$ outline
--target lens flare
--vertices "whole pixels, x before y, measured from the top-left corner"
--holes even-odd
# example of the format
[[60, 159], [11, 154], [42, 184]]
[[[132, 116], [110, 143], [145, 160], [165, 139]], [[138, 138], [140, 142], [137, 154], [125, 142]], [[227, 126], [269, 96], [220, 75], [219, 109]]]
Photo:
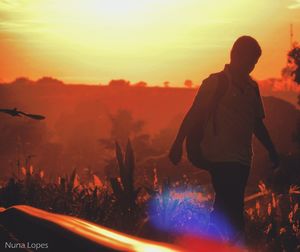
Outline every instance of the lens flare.
[[196, 192], [191, 188], [188, 189], [184, 188], [177, 189], [168, 191], [158, 195], [149, 202], [149, 218], [152, 225], [159, 230], [170, 232], [176, 235], [190, 235], [196, 237], [201, 237], [206, 239], [210, 239], [218, 241], [222, 241], [226, 240], [233, 234], [233, 230], [225, 219], [219, 216], [214, 218], [214, 224], [210, 221], [210, 216], [212, 208], [209, 194], [202, 192]]

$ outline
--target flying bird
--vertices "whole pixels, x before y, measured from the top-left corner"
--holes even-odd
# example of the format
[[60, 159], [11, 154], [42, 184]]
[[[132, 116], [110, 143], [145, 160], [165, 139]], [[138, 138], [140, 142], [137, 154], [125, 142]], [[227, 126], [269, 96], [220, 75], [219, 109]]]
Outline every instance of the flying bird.
[[12, 116], [22, 116], [22, 115], [35, 120], [41, 120], [45, 119], [45, 116], [33, 114], [29, 114], [21, 111], [18, 111], [17, 108], [13, 108], [15, 109], [0, 109], [0, 113], [1, 112], [8, 114]]

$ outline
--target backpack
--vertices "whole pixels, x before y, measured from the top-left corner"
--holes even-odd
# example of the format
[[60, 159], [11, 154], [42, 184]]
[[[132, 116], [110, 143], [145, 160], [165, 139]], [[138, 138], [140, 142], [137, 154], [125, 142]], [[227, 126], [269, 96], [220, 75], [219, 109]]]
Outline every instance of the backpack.
[[218, 83], [214, 94], [210, 102], [206, 111], [207, 115], [199, 114], [196, 121], [191, 126], [189, 131], [186, 137], [186, 145], [187, 157], [190, 162], [195, 166], [200, 169], [209, 170], [212, 165], [211, 161], [205, 159], [202, 155], [201, 151], [200, 144], [203, 138], [203, 132], [209, 118], [212, 117], [213, 125], [213, 129], [215, 136], [217, 133], [217, 131], [215, 119], [217, 110], [221, 99], [226, 92], [229, 86], [229, 81], [224, 71], [220, 71], [222, 72], [217, 73]]

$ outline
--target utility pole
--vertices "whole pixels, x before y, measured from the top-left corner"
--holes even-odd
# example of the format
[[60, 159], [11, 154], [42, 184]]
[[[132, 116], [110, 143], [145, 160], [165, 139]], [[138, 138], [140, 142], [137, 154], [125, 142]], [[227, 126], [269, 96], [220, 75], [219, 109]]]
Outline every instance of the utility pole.
[[294, 39], [294, 37], [293, 24], [290, 24], [290, 48], [293, 49]]

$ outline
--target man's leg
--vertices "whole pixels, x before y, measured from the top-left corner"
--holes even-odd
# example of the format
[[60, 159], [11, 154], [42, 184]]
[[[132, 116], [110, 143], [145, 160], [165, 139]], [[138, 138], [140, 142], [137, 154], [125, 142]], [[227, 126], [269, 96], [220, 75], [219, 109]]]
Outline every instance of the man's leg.
[[242, 165], [238, 163], [232, 162], [225, 162], [223, 163], [216, 163], [210, 172], [213, 186], [215, 191], [214, 209], [211, 215], [212, 222], [217, 226], [224, 232], [229, 232], [229, 236], [233, 236], [238, 233], [243, 234], [244, 232], [244, 194], [246, 186], [250, 168], [248, 166]]

